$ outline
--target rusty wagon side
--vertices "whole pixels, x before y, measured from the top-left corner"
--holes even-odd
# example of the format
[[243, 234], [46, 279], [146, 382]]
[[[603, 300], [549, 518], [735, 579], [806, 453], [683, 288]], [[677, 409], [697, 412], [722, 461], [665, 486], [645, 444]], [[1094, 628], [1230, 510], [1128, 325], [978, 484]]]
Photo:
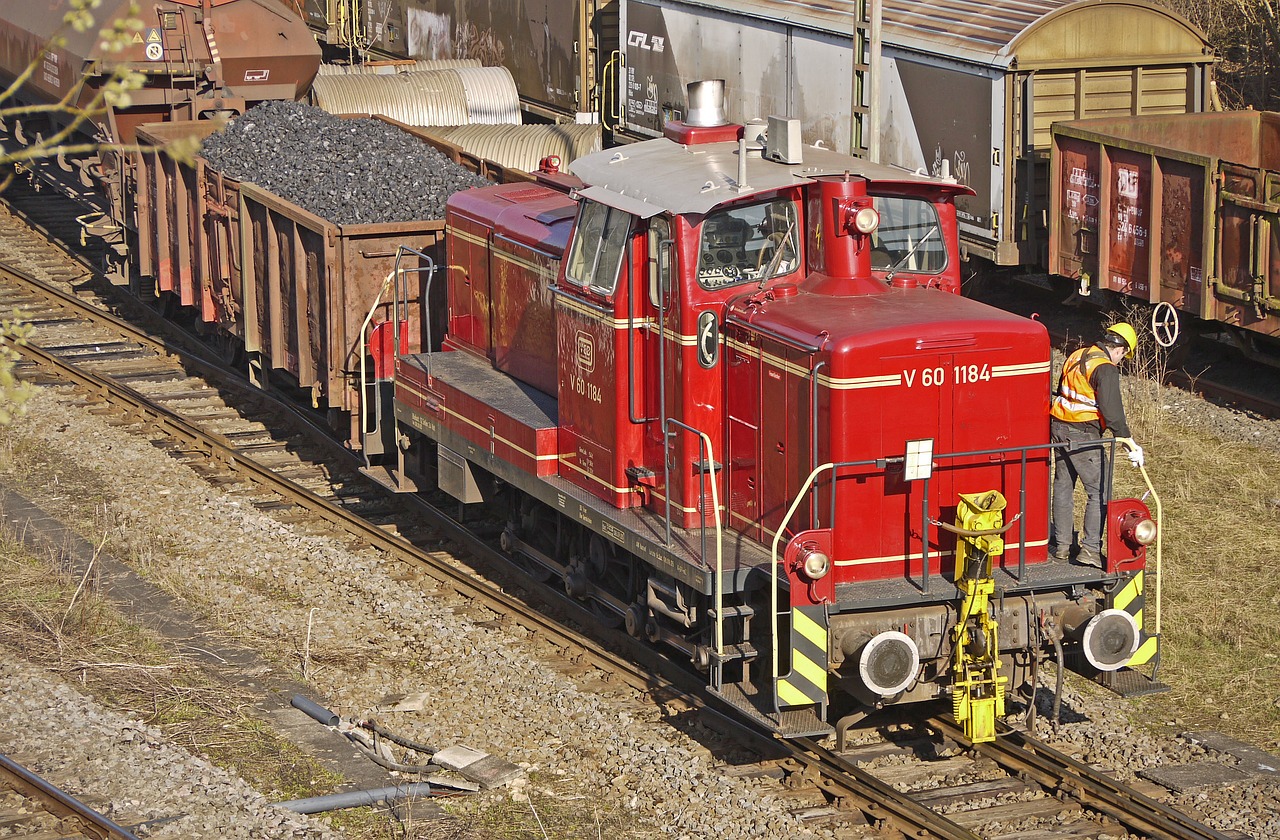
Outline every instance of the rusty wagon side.
[[1095, 119], [1058, 123], [1053, 128], [1049, 272], [1078, 281], [1081, 291], [1108, 290], [1155, 305], [1166, 303], [1182, 314], [1260, 335], [1280, 337], [1280, 113], [1244, 111], [1235, 112]]
[[[153, 124], [138, 130], [145, 145], [133, 154], [131, 204], [133, 264], [139, 277], [154, 278], [155, 294], [172, 293], [183, 307], [196, 307], [198, 321], [246, 352], [251, 375], [263, 384], [273, 371], [309, 394], [314, 406], [328, 408], [336, 431], [354, 446], [360, 446], [362, 377], [374, 375], [364, 350], [370, 326], [392, 318], [392, 298], [386, 278], [395, 270], [401, 245], [426, 255], [438, 266], [444, 266], [444, 220], [437, 217], [373, 224], [341, 224], [329, 221], [257, 185], [226, 176], [201, 155], [184, 164], [164, 153], [163, 143], [185, 136], [204, 138], [218, 129], [218, 124], [202, 121]], [[413, 254], [399, 263], [407, 278], [399, 319], [419, 328], [401, 339], [413, 352], [426, 348], [429, 313], [444, 307], [429, 305], [421, 259]], [[497, 183], [529, 180], [529, 174], [485, 161], [453, 145], [383, 117], [373, 117], [410, 134], [444, 154], [452, 162]], [[444, 276], [429, 291], [443, 300]], [[432, 333], [437, 337], [444, 331], [442, 322]]]

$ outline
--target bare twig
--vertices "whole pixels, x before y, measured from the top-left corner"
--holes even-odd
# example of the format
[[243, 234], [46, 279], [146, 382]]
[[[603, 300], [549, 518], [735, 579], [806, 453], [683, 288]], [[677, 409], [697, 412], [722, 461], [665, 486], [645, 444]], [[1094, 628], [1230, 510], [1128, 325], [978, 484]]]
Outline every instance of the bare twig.
[[108, 537], [104, 534], [101, 541], [94, 551], [87, 566], [78, 586], [71, 599], [59, 625], [58, 632], [61, 633], [69, 616], [75, 605], [79, 596], [95, 567], [97, 559], [104, 548]]
[[529, 805], [544, 839], [545, 840], [549, 840], [549, 836], [534, 805], [532, 796], [529, 796], [528, 801]]

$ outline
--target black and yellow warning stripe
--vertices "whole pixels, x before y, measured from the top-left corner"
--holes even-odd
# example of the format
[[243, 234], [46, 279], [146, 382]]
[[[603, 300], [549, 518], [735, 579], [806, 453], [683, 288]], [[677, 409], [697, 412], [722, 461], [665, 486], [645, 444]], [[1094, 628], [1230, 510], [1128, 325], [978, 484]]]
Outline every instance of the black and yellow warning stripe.
[[791, 612], [791, 672], [778, 679], [777, 688], [779, 705], [784, 707], [807, 705], [824, 702], [827, 696], [828, 624], [826, 609], [822, 606], [794, 607]]
[[1144, 627], [1145, 591], [1145, 571], [1139, 570], [1126, 583], [1112, 594], [1110, 607], [1124, 610], [1132, 616], [1139, 629], [1139, 646], [1133, 658], [1127, 663], [1129, 667], [1136, 667], [1147, 663], [1158, 657], [1158, 637], [1148, 634]]

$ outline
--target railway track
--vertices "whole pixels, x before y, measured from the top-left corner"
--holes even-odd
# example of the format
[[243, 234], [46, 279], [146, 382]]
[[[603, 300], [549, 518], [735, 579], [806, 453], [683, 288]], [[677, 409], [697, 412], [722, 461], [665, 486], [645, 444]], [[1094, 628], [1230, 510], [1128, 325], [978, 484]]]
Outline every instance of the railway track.
[[19, 837], [31, 840], [82, 837], [98, 840], [136, 840], [135, 835], [6, 755], [0, 754], [0, 833], [7, 837]]
[[[500, 586], [487, 581], [503, 563], [492, 539], [465, 529], [423, 497], [391, 497], [358, 474], [356, 457], [326, 437], [311, 417], [231, 376], [207, 359], [178, 351], [182, 337], [154, 334], [115, 317], [67, 290], [57, 289], [22, 272], [9, 271], [0, 284], [0, 304], [23, 307], [36, 328], [28, 354], [33, 376], [75, 384], [85, 403], [152, 439], [212, 481], [248, 498], [260, 510], [313, 531], [340, 531], [353, 545], [373, 547], [415, 566], [506, 623], [521, 626], [578, 666], [597, 670], [670, 708], [701, 708], [700, 721], [713, 724], [727, 744], [750, 748], [761, 759], [725, 770], [775, 780], [779, 795], [793, 798], [802, 819], [852, 832], [893, 833], [919, 837], [974, 838], [976, 827], [992, 820], [992, 809], [957, 809], [957, 804], [1002, 795], [1023, 819], [1075, 818], [1070, 828], [1059, 824], [1049, 836], [1123, 836], [1128, 830], [1141, 836], [1224, 840], [1225, 836], [1161, 809], [1146, 793], [1091, 776], [1079, 767], [1051, 768], [1052, 749], [1020, 733], [1009, 733], [1000, 746], [1016, 743], [1025, 756], [995, 754], [995, 747], [969, 751], [942, 721], [933, 726], [950, 754], [940, 755], [937, 747], [889, 772], [863, 769], [868, 758], [912, 752], [895, 745], [873, 745], [838, 754], [813, 742], [779, 742], [722, 713], [702, 691], [702, 677], [680, 669], [628, 636], [610, 636], [607, 647], [596, 640], [605, 634], [590, 612], [563, 598], [552, 611], [590, 630], [578, 634], [513, 592], [535, 591], [534, 582], [508, 570], [495, 573]], [[55, 282], [81, 284], [84, 271], [52, 258], [39, 259]], [[1011, 783], [984, 778], [992, 764], [1006, 767]], [[443, 536], [462, 549], [453, 553], [429, 550]]]

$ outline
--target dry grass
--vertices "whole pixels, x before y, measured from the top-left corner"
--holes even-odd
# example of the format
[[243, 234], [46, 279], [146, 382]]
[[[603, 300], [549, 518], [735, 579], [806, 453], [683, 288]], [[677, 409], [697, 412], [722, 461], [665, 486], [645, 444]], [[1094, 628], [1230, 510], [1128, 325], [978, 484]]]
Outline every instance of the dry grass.
[[516, 796], [499, 800], [490, 797], [451, 800], [446, 804], [449, 811], [488, 840], [566, 840], [646, 840], [653, 836], [653, 828], [637, 821], [634, 816], [597, 799], [589, 800], [574, 792], [565, 780], [533, 774], [527, 787]]
[[[18, 655], [63, 674], [99, 700], [162, 729], [170, 739], [236, 773], [275, 800], [330, 793], [337, 781], [290, 743], [280, 740], [249, 712], [254, 698], [172, 650], [118, 613], [98, 595], [95, 575], [81, 587], [81, 577], [71, 574], [60, 551], [57, 556], [32, 558], [11, 535], [0, 532], [0, 638], [10, 639]], [[62, 455], [12, 428], [0, 430], [0, 474], [8, 484], [76, 527], [87, 539], [106, 543], [106, 550], [196, 610], [203, 610], [208, 624], [294, 666], [299, 663], [280, 655], [281, 638], [260, 639], [244, 629], [253, 622], [239, 622], [211, 607], [204, 591], [209, 580], [171, 571], [182, 566], [184, 548], [144, 528], [126, 527], [117, 510], [124, 503], [110, 479], [82, 466], [70, 471]], [[653, 830], [638, 828], [631, 813], [602, 812], [600, 802], [586, 808], [570, 794], [543, 786], [516, 802], [509, 791], [439, 801], [459, 817], [455, 820], [414, 820], [402, 825], [378, 809], [353, 809], [325, 815], [333, 826], [354, 840], [486, 840], [490, 838], [600, 838], [607, 834], [622, 840], [653, 836]], [[230, 580], [279, 601], [289, 610], [297, 605], [298, 596], [268, 581], [253, 580], [230, 571]], [[360, 668], [360, 657], [312, 650], [312, 667]], [[60, 632], [57, 623], [70, 611], [72, 618]]]
[[[126, 618], [98, 593], [98, 579], [92, 565], [87, 574], [71, 570], [66, 549], [53, 550], [40, 557], [28, 551], [19, 534], [0, 530], [0, 636], [11, 653], [58, 674], [101, 703], [162, 729], [169, 740], [242, 776], [255, 788], [278, 800], [299, 798], [332, 792], [339, 780], [289, 742], [280, 738], [248, 712], [256, 698], [223, 679], [218, 673], [174, 651], [152, 632]], [[341, 817], [349, 837], [376, 840], [400, 836], [393, 821], [368, 809], [358, 809]]]

